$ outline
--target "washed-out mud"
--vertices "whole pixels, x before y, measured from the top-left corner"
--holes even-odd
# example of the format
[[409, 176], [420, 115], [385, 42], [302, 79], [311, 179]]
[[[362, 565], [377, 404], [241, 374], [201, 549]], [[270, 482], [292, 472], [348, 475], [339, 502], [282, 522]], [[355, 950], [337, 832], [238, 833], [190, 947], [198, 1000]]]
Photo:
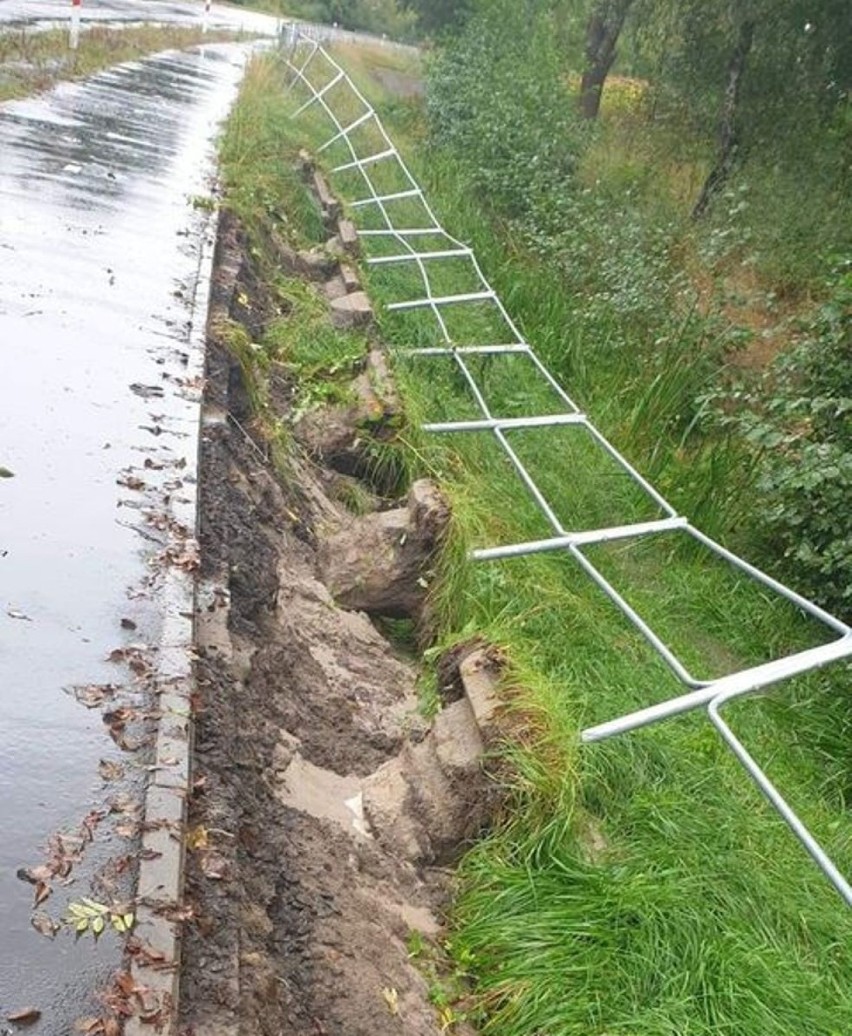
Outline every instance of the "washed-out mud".
[[[335, 476], [295, 449], [275, 471], [267, 444], [252, 421], [241, 368], [216, 335], [217, 316], [238, 314], [232, 300], [251, 296], [252, 333], [257, 334], [267, 302], [246, 258], [238, 228], [226, 216], [222, 222], [209, 337], [200, 484], [202, 583], [199, 606], [195, 760], [189, 836], [187, 903], [192, 915], [184, 930], [180, 1032], [185, 1036], [391, 1036], [438, 1036], [444, 1025], [430, 999], [429, 983], [408, 953], [412, 929], [435, 938], [451, 893], [452, 875], [446, 866], [481, 828], [491, 807], [474, 707], [458, 700], [439, 737], [417, 711], [416, 667], [388, 642], [365, 611], [343, 610], [318, 574], [333, 569], [328, 546], [356, 521], [325, 492]], [[272, 385], [272, 394], [286, 418], [287, 384]], [[395, 576], [416, 581], [417, 569], [403, 567]], [[383, 507], [386, 512], [407, 506], [405, 498]], [[430, 770], [418, 791], [423, 759]], [[428, 550], [415, 560], [428, 567]], [[430, 525], [434, 548], [441, 535]]]

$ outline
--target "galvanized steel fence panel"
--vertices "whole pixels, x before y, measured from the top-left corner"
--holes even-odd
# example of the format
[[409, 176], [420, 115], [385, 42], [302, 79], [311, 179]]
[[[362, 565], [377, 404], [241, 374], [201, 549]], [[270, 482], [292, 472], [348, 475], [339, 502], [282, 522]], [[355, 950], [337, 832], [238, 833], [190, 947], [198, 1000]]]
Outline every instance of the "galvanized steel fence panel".
[[[550, 537], [472, 550], [471, 558], [482, 561], [521, 556], [547, 551], [564, 551], [572, 557], [654, 649], [686, 689], [683, 694], [582, 730], [582, 742], [600, 741], [700, 707], [706, 708], [710, 719], [730, 749], [848, 905], [852, 906], [852, 887], [723, 719], [720, 710], [732, 701], [834, 662], [852, 657], [852, 629], [814, 603], [731, 552], [692, 525], [613, 446], [578, 407], [524, 339], [483, 272], [472, 250], [444, 229], [371, 105], [344, 70], [320, 44], [337, 33], [314, 25], [308, 34], [291, 26], [284, 44], [293, 84], [307, 92], [307, 99], [294, 111], [294, 118], [314, 105], [323, 110], [335, 132], [319, 149], [320, 154], [335, 145], [345, 145], [349, 158], [330, 169], [331, 174], [357, 173], [366, 193], [348, 202], [353, 213], [377, 213], [381, 226], [367, 226], [358, 232], [367, 245], [390, 239], [397, 251], [366, 256], [368, 266], [415, 265], [422, 283], [422, 295], [387, 303], [390, 312], [427, 310], [432, 315], [443, 345], [405, 348], [405, 355], [446, 358], [455, 364], [479, 412], [480, 417], [424, 424], [425, 431], [444, 434], [491, 433], [552, 531]], [[684, 533], [720, 559], [822, 624], [835, 635], [830, 642], [710, 680], [698, 679], [583, 551], [593, 545], [673, 533]], [[565, 528], [554, 507], [506, 436], [520, 429], [572, 427], [584, 430], [599, 449], [658, 507], [664, 517], [597, 528]], [[470, 360], [486, 355], [520, 356], [528, 360], [559, 401], [562, 411], [518, 417], [501, 417], [493, 414]], [[444, 311], [458, 305], [489, 306], [505, 331], [506, 341], [458, 344], [453, 340]], [[452, 294], [434, 292], [427, 264], [465, 261], [475, 287]], [[414, 202], [422, 212], [419, 226], [400, 226], [390, 210], [399, 202]], [[353, 139], [360, 134], [369, 138], [369, 149], [362, 155]], [[379, 170], [385, 180], [397, 181], [395, 190], [380, 187], [375, 181]], [[429, 247], [418, 249], [420, 239], [431, 239]]]

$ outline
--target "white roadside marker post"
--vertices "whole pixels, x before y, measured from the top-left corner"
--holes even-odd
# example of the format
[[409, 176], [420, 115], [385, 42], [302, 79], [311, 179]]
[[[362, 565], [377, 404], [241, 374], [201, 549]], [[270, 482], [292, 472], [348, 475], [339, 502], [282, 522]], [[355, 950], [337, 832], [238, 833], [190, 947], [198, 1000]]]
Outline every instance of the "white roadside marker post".
[[78, 46], [79, 41], [81, 6], [81, 0], [71, 0], [72, 4], [71, 9], [70, 25], [69, 46], [70, 50], [76, 50]]
[[207, 33], [209, 26], [209, 18], [211, 7], [211, 0], [204, 0], [203, 16], [202, 21], [202, 32]]

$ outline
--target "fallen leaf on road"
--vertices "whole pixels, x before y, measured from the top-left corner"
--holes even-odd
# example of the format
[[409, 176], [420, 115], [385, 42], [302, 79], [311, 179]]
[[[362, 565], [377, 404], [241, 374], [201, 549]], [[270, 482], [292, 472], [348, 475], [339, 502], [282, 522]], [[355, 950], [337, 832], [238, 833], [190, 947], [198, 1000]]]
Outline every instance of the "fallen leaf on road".
[[106, 699], [114, 697], [115, 693], [118, 689], [117, 685], [109, 684], [100, 684], [102, 685], [91, 684], [91, 685], [71, 687], [70, 692], [76, 700], [87, 708], [94, 708], [100, 706]]
[[17, 877], [22, 880], [34, 885], [48, 880], [55, 874], [54, 870], [50, 867], [46, 865], [40, 865], [30, 868], [19, 868], [17, 872]]
[[122, 628], [130, 630], [134, 630], [137, 628], [137, 624], [132, 620], [128, 618], [122, 618], [120, 623]]
[[38, 913], [33, 916], [30, 921], [33, 928], [41, 934], [52, 939], [61, 926], [47, 915], [43, 913]]
[[138, 987], [129, 972], [119, 972], [115, 978], [115, 986], [126, 996], [131, 996], [136, 992]]
[[130, 475], [125, 475], [115, 480], [117, 484], [134, 491], [140, 491], [146, 488], [146, 484], [143, 480], [136, 476]]
[[0, 478], [10, 478], [14, 477], [14, 473], [9, 469], [5, 467], [0, 466]]
[[113, 649], [107, 657], [107, 660], [114, 663], [126, 662], [134, 673], [138, 675], [144, 675], [151, 670], [151, 664], [145, 659], [143, 652], [149, 649], [143, 645], [130, 645], [126, 647]]
[[143, 398], [149, 398], [154, 397], [159, 398], [164, 395], [164, 389], [158, 385], [146, 385], [138, 383], [132, 383], [130, 388], [135, 394]]
[[98, 767], [99, 774], [103, 780], [110, 781], [120, 779], [124, 773], [124, 769], [123, 765], [117, 762], [106, 760], [101, 760]]
[[32, 1007], [27, 1007], [6, 1016], [8, 1021], [21, 1025], [28, 1025], [37, 1021], [41, 1016], [41, 1012], [38, 1008]]
[[113, 1018], [105, 1018], [90, 1017], [79, 1019], [75, 1024], [75, 1031], [82, 1033], [86, 1036], [120, 1036], [120, 1027], [118, 1021]]
[[107, 814], [104, 810], [93, 809], [84, 817], [81, 824], [80, 833], [85, 842], [91, 842], [94, 838], [94, 831]]
[[32, 621], [31, 617], [20, 611], [13, 608], [7, 609], [7, 614], [10, 618], [20, 620], [28, 621]]
[[176, 903], [167, 903], [153, 907], [154, 911], [168, 920], [174, 922], [178, 923], [190, 920], [194, 917], [195, 911], [191, 905], [183, 905]]
[[156, 949], [149, 944], [135, 937], [130, 937], [127, 943], [126, 949], [140, 967], [149, 967], [155, 970], [167, 971], [175, 969], [176, 962], [168, 960], [164, 952]]
[[138, 710], [130, 706], [119, 706], [103, 713], [103, 722], [112, 728], [123, 729], [127, 723], [139, 718], [139, 714]]
[[34, 896], [34, 907], [38, 906], [50, 896], [52, 891], [51, 887], [45, 881], [41, 881], [37, 883]]
[[138, 805], [136, 799], [128, 793], [121, 793], [109, 799], [108, 804], [110, 813], [115, 813], [134, 814], [138, 813]]
[[86, 1017], [76, 1020], [74, 1027], [76, 1032], [94, 1036], [95, 1033], [99, 1035], [103, 1033], [103, 1019], [95, 1017]]
[[116, 745], [123, 750], [129, 752], [135, 752], [144, 746], [149, 743], [148, 739], [141, 737], [132, 737], [126, 734], [123, 729], [110, 727], [108, 732]]

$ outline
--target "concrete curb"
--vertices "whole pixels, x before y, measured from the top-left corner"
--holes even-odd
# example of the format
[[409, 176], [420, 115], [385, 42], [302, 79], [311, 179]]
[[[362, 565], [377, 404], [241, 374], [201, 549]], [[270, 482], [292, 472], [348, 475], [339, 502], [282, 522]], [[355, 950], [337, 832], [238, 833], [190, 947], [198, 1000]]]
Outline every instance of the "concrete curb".
[[191, 324], [185, 341], [187, 358], [183, 373], [184, 384], [193, 388], [174, 389], [196, 404], [193, 420], [186, 423], [181, 492], [169, 494], [169, 517], [175, 530], [190, 530], [190, 539], [172, 532], [165, 552], [181, 562], [167, 564], [161, 594], [164, 605], [164, 620], [157, 658], [156, 689], [160, 717], [156, 734], [154, 763], [145, 797], [134, 929], [132, 936], [142, 951], [133, 953], [129, 968], [142, 1010], [125, 1021], [124, 1036], [145, 1036], [153, 1031], [172, 1036], [177, 1026], [181, 937], [181, 913], [184, 879], [187, 803], [190, 788], [192, 739], [192, 697], [195, 689], [194, 656], [197, 574], [198, 479], [202, 392], [211, 283], [218, 222], [209, 213], [204, 221], [190, 312]]

